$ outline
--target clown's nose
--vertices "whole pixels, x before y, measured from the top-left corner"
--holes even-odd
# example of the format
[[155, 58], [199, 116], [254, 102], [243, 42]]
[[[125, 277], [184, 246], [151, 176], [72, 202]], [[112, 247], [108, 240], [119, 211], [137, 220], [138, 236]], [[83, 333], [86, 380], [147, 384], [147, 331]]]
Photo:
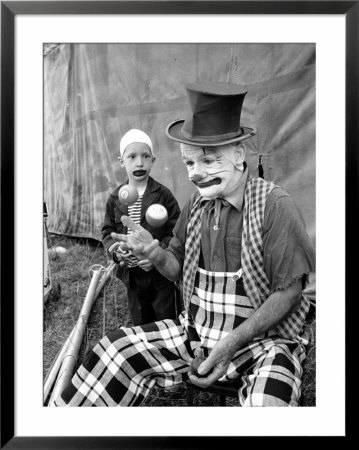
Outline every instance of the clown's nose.
[[201, 180], [206, 178], [209, 175], [205, 172], [200, 173], [202, 174], [195, 174], [192, 178], [191, 176], [192, 181], [197, 182], [201, 181]]

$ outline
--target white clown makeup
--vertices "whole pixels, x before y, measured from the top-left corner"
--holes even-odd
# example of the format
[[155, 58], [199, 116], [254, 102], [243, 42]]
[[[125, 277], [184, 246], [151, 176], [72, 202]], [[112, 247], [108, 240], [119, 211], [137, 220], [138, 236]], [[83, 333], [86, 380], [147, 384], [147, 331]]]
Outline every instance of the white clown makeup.
[[190, 180], [194, 183], [202, 196], [207, 199], [224, 198], [234, 192], [241, 177], [243, 172], [243, 163], [245, 154], [245, 150], [243, 144], [230, 144], [212, 147], [203, 147], [181, 144], [181, 149], [183, 161], [187, 168]]

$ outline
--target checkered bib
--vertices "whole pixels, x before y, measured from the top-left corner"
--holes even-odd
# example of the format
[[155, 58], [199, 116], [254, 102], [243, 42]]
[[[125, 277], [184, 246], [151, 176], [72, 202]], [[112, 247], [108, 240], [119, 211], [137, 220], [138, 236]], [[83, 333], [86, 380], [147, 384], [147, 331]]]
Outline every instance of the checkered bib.
[[190, 340], [192, 348], [199, 346], [204, 350], [205, 354], [214, 347], [217, 342], [224, 337], [245, 320], [255, 311], [248, 297], [244, 295], [244, 292], [239, 279], [242, 273], [238, 272], [213, 272], [198, 268], [195, 279], [195, 285], [194, 290], [189, 307], [183, 318], [183, 322]]

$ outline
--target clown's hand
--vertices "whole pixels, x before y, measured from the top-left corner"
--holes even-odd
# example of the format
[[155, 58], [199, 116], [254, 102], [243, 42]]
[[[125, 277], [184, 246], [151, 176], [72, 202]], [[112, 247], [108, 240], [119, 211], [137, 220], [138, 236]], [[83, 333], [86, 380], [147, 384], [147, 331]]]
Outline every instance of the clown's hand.
[[206, 388], [221, 378], [226, 372], [236, 350], [236, 346], [230, 335], [229, 335], [217, 342], [208, 357], [202, 362], [198, 368], [198, 371], [201, 377], [190, 374], [189, 377], [192, 383], [201, 387]]
[[132, 252], [130, 253], [134, 255], [140, 260], [146, 259], [151, 260], [155, 255], [158, 250], [159, 246], [159, 242], [157, 239], [153, 239], [152, 235], [146, 230], [142, 227], [134, 222], [127, 216], [123, 216], [121, 219], [122, 223], [130, 230], [134, 233], [128, 235], [113, 233], [111, 233], [111, 237], [116, 240], [120, 241], [122, 250]]

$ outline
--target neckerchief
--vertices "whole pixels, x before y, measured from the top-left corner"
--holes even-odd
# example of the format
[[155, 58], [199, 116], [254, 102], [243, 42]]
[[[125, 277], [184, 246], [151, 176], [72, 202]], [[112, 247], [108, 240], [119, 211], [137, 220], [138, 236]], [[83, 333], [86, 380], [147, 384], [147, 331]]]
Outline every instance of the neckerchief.
[[204, 209], [201, 204], [203, 199], [201, 195], [199, 195], [193, 204], [190, 216], [190, 219], [187, 226], [187, 234], [185, 246], [185, 255], [183, 267], [183, 298], [185, 311], [188, 311], [188, 309], [194, 287], [194, 283], [199, 261], [201, 236], [201, 220]]
[[[242, 237], [242, 249], [241, 260], [243, 272], [243, 278], [244, 288], [246, 293], [250, 299], [255, 310], [259, 308], [271, 293], [270, 283], [266, 274], [264, 266], [262, 229], [266, 202], [268, 195], [275, 186], [272, 182], [268, 182], [260, 178], [253, 178], [248, 181], [245, 192], [244, 205], [244, 213]], [[309, 308], [309, 301], [303, 297], [300, 307], [279, 324], [274, 330], [278, 335], [288, 339], [301, 339], [299, 336]]]

